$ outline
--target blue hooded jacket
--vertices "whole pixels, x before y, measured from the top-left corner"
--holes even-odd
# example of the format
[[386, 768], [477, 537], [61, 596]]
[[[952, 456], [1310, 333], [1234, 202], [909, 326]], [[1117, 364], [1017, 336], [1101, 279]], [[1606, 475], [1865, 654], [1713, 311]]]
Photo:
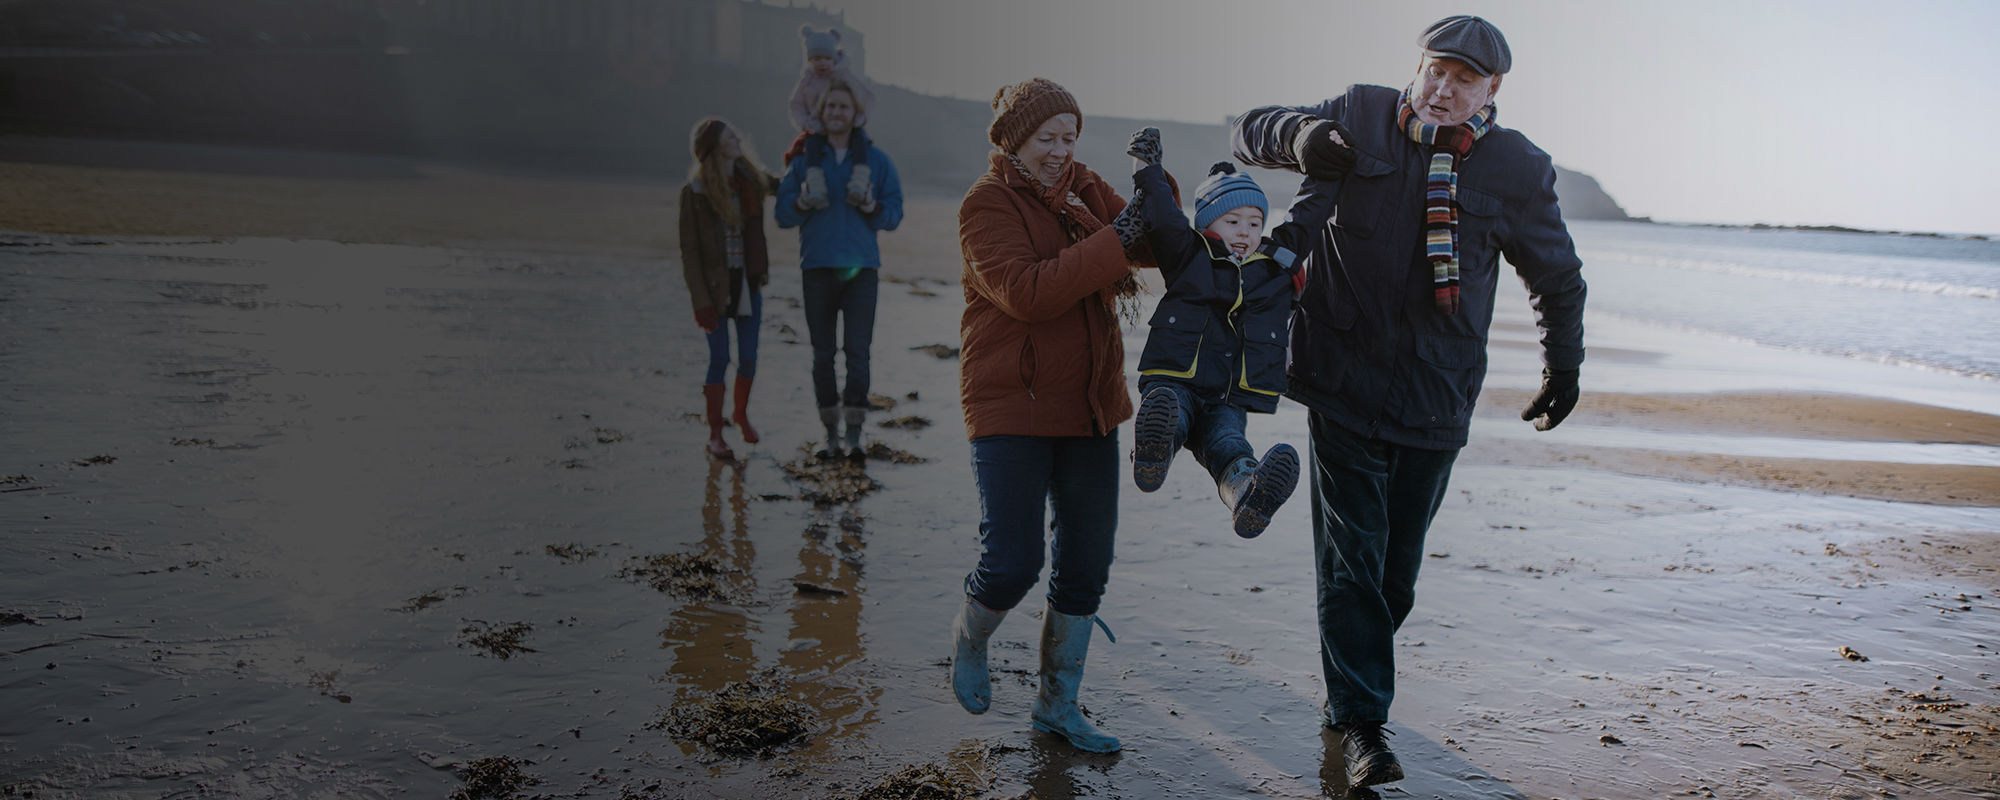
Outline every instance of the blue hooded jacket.
[[882, 151], [870, 144], [864, 132], [855, 130], [850, 148], [865, 148], [877, 206], [874, 212], [866, 215], [845, 202], [847, 183], [857, 160], [851, 150], [847, 159], [837, 162], [823, 136], [810, 139], [808, 146], [820, 148], [820, 164], [825, 173], [829, 207], [809, 212], [801, 212], [795, 204], [801, 192], [808, 157], [800, 156], [791, 162], [777, 190], [774, 217], [781, 228], [800, 228], [800, 252], [802, 269], [878, 268], [881, 264], [876, 232], [896, 230], [903, 217], [903, 198], [895, 166]]

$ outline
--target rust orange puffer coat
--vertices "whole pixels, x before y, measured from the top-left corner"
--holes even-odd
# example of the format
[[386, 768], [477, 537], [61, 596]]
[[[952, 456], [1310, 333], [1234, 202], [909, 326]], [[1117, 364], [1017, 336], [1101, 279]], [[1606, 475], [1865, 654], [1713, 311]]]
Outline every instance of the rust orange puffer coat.
[[1110, 223], [1127, 203], [1086, 166], [1074, 189], [1091, 213], [1107, 225], [1079, 242], [1069, 243], [1060, 223], [1006, 157], [995, 152], [988, 169], [967, 192], [958, 213], [966, 304], [961, 325], [961, 397], [969, 439], [995, 435], [1078, 436], [1106, 434], [1133, 414], [1124, 371], [1125, 355], [1116, 316], [1114, 284], [1132, 268]]

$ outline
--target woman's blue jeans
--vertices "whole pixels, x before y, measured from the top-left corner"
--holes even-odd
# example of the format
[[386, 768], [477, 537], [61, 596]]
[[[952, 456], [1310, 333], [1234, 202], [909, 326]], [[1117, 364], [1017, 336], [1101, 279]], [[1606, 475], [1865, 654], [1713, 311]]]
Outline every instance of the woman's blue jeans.
[[[1014, 608], [1039, 580], [1046, 546], [1053, 564], [1049, 580], [1048, 605], [1059, 613], [1082, 616], [1096, 613], [1108, 580], [1117, 522], [1117, 498], [1122, 484], [1121, 455], [1115, 430], [1102, 436], [1062, 437], [999, 435], [972, 439], [972, 465], [980, 496], [982, 553], [977, 568], [966, 578], [965, 591], [986, 608], [1003, 611]], [[1045, 528], [1053, 531], [1052, 547], [1044, 541]], [[1052, 511], [1053, 526], [1044, 523]]]
[[705, 383], [719, 384], [724, 382], [726, 369], [730, 361], [730, 326], [736, 327], [738, 350], [738, 377], [753, 379], [756, 369], [762, 302], [760, 292], [752, 291], [744, 299], [749, 308], [749, 317], [730, 317], [721, 319], [715, 330], [706, 334], [710, 357]]
[[[803, 304], [813, 355], [812, 377], [818, 408], [846, 407], [867, 408], [870, 385], [870, 356], [878, 293], [878, 269], [864, 268], [847, 277], [847, 269], [817, 268], [803, 271]], [[846, 385], [843, 393], [836, 381], [834, 358], [836, 350], [844, 351], [846, 364]]]

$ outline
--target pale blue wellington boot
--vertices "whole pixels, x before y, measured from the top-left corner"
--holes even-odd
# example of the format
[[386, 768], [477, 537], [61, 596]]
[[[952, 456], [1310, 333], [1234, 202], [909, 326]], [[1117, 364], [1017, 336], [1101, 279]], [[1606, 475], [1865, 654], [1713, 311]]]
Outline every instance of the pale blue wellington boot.
[[991, 685], [988, 668], [987, 647], [989, 638], [1008, 612], [988, 610], [967, 594], [953, 625], [954, 651], [951, 674], [953, 690], [960, 705], [971, 714], [983, 714], [991, 704]]
[[1118, 752], [1122, 746], [1117, 738], [1099, 732], [1083, 716], [1077, 702], [1077, 698], [1092, 631], [1093, 616], [1073, 616], [1046, 609], [1041, 644], [1040, 690], [1031, 714], [1033, 729], [1063, 736], [1078, 749], [1096, 753]]

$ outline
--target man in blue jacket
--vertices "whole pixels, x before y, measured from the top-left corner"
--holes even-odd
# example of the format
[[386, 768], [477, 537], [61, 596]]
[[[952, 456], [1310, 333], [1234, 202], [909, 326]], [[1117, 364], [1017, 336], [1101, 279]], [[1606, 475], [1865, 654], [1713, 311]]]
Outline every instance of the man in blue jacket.
[[1418, 39], [1423, 55], [1417, 77], [1407, 89], [1360, 85], [1312, 107], [1260, 107], [1239, 117], [1232, 129], [1234, 155], [1249, 164], [1304, 173], [1301, 191], [1335, 198], [1333, 217], [1308, 248], [1305, 285], [1293, 320], [1288, 395], [1310, 409], [1312, 495], [1322, 662], [1328, 696], [1324, 722], [1340, 733], [1351, 787], [1401, 780], [1402, 770], [1383, 738], [1394, 686], [1393, 636], [1411, 609], [1427, 529], [1440, 506], [1455, 456], [1463, 445], [1486, 368], [1485, 349], [1503, 254], [1530, 291], [1545, 364], [1541, 389], [1521, 417], [1545, 431], [1560, 423], [1577, 402], [1586, 284], [1558, 207], [1551, 158], [1519, 133], [1496, 125], [1493, 98], [1512, 63], [1509, 48], [1496, 26], [1476, 16], [1452, 16], [1429, 26]]
[[[893, 163], [852, 122], [862, 112], [852, 88], [836, 80], [822, 95], [818, 111], [826, 138], [809, 140], [808, 147], [824, 148], [815, 158], [793, 159], [777, 191], [774, 215], [781, 228], [799, 227], [804, 307], [813, 353], [813, 381], [819, 415], [826, 432], [824, 458], [842, 456], [841, 423], [846, 423], [845, 447], [849, 458], [862, 459], [861, 438], [870, 387], [870, 352], [878, 292], [879, 252], [876, 233], [896, 229], [903, 216], [901, 187]], [[843, 390], [836, 381], [834, 355], [837, 348], [845, 353], [847, 381]]]

